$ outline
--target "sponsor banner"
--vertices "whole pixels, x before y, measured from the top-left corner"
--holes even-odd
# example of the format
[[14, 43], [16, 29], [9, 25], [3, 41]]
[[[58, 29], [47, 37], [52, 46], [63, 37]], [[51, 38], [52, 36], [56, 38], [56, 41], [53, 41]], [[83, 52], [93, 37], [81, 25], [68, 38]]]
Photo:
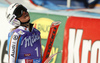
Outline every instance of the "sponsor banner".
[[69, 17], [66, 23], [64, 34], [63, 49], [62, 59], [62, 63], [100, 63], [100, 57], [99, 59], [100, 55], [100, 19], [87, 18], [79, 17]]
[[[40, 33], [42, 31], [41, 35], [43, 36], [41, 37], [45, 37], [46, 36], [47, 37], [48, 34], [46, 33], [49, 33], [49, 27], [50, 29], [49, 25], [50, 26], [52, 22], [60, 21], [61, 23], [59, 27], [58, 31], [55, 38], [52, 49], [51, 50], [50, 56], [62, 50], [63, 41], [64, 33], [65, 24], [67, 19], [67, 16], [65, 16], [50, 14], [40, 13], [30, 12], [30, 14], [31, 22], [35, 24], [34, 25], [39, 31], [40, 29]], [[60, 53], [54, 56], [54, 58], [49, 62], [52, 63], [61, 63], [62, 53]], [[43, 52], [45, 50], [46, 42], [47, 42], [47, 38], [43, 38], [41, 40]], [[36, 23], [36, 27], [35, 25]]]
[[31, 23], [34, 23], [34, 27], [39, 30], [41, 34], [41, 38], [43, 39], [47, 39], [49, 33], [50, 27], [52, 23], [53, 22], [55, 22], [51, 19], [47, 18], [40, 18], [35, 20]]

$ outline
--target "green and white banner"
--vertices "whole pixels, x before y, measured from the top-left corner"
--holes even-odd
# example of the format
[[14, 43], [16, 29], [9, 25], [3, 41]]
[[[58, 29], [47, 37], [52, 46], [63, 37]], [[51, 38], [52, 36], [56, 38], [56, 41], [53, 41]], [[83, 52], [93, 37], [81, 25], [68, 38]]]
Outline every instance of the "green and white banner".
[[[41, 33], [41, 39], [43, 52], [45, 50], [45, 46], [46, 44], [49, 31], [50, 27], [52, 22], [57, 21], [61, 21], [61, 24], [60, 25], [56, 36], [55, 39], [52, 50], [51, 51], [50, 55], [54, 54], [62, 50], [63, 44], [64, 31], [65, 25], [67, 18], [67, 16], [56, 15], [52, 14], [51, 14], [37, 13], [30, 12], [31, 19], [31, 23], [34, 23], [34, 27], [38, 29]], [[51, 61], [51, 63], [61, 63], [62, 53], [60, 53], [55, 56], [54, 57]]]

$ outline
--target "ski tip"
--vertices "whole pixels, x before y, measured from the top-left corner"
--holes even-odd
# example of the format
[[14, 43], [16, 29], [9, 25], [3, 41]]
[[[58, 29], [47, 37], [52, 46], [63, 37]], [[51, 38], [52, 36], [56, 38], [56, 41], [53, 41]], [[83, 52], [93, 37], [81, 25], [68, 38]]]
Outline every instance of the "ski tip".
[[60, 21], [56, 21], [51, 24], [58, 25], [62, 23]]

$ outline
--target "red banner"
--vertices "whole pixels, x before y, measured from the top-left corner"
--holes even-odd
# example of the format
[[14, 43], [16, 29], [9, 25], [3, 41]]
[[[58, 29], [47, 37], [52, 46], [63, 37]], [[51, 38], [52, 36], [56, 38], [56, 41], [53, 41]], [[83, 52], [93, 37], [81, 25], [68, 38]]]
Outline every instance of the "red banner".
[[89, 18], [77, 17], [69, 17], [67, 20], [64, 33], [64, 37], [63, 48], [62, 59], [62, 63], [100, 63], [100, 19]]

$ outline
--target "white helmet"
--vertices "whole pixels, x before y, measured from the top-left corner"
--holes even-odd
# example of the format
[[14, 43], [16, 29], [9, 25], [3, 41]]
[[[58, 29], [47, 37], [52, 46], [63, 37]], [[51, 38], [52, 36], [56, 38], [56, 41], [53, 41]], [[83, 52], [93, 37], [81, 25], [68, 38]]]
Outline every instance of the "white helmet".
[[22, 5], [18, 3], [14, 3], [12, 4], [7, 8], [6, 15], [7, 21], [11, 24], [15, 26], [20, 26], [21, 24], [21, 22], [17, 19], [15, 18], [18, 18], [22, 16], [23, 12], [23, 11], [27, 11], [27, 9]]

